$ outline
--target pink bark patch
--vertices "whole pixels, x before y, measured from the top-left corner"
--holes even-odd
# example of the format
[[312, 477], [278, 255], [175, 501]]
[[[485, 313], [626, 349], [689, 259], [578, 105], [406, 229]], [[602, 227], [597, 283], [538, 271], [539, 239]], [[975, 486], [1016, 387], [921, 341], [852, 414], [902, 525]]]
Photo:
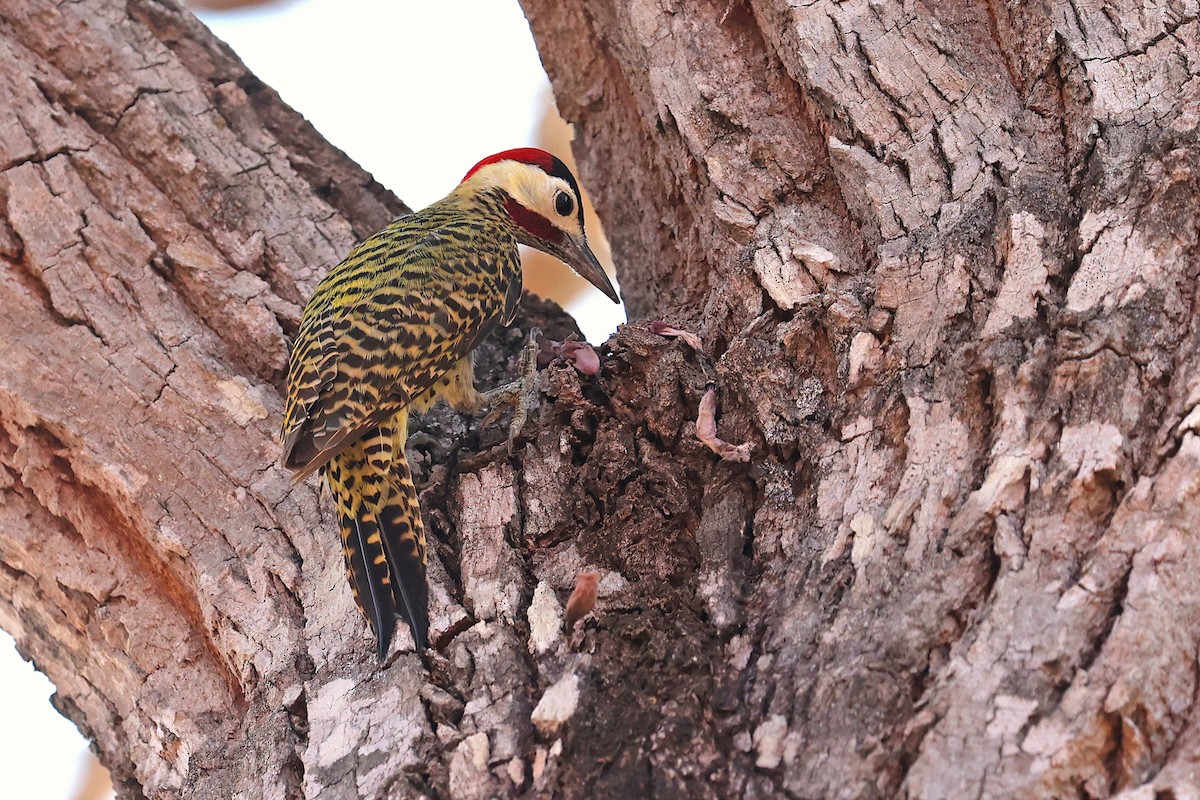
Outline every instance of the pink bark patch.
[[570, 340], [554, 345], [554, 352], [570, 364], [579, 372], [584, 375], [595, 376], [600, 373], [600, 361], [599, 356], [593, 348], [585, 342]]
[[577, 576], [575, 587], [566, 605], [565, 619], [567, 630], [571, 630], [576, 622], [592, 611], [596, 605], [597, 585], [600, 574], [598, 571], [582, 571]]
[[649, 330], [653, 333], [670, 338], [680, 338], [690, 346], [696, 352], [702, 354], [703, 350], [702, 342], [697, 334], [674, 327], [661, 320], [655, 320], [650, 323]]
[[715, 388], [709, 387], [699, 405], [699, 409], [696, 425], [696, 437], [711, 450], [719, 455], [723, 460], [739, 462], [748, 462], [750, 458], [751, 443], [745, 443], [736, 445], [726, 442], [718, 436], [716, 418], [717, 401]]

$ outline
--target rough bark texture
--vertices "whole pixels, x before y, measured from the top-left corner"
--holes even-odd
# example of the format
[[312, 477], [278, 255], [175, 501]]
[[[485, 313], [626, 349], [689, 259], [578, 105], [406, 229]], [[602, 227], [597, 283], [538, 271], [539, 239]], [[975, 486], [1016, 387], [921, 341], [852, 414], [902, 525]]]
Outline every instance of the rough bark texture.
[[[511, 458], [494, 432], [446, 411], [429, 416], [412, 444], [433, 546], [433, 654], [425, 665], [403, 648], [380, 670], [346, 588], [329, 510], [312, 482], [293, 488], [275, 462], [285, 337], [322, 270], [403, 206], [318, 138], [186, 15], [160, 2], [40, 4], [0, 0], [0, 134], [0, 335], [0, 622], [59, 687], [59, 706], [94, 738], [124, 797], [411, 797], [1184, 798], [1200, 794], [1200, 544], [1200, 236], [1200, 28], [1195, 1], [1031, 3], [525, 1], [562, 113], [577, 124], [576, 154], [608, 230], [633, 318], [661, 317], [702, 334], [704, 353], [630, 323], [604, 347], [602, 373], [589, 379], [547, 355], [540, 407]], [[721, 438], [754, 445], [749, 465], [720, 461], [695, 438], [696, 407], [709, 384], [719, 389]], [[560, 340], [568, 329], [548, 307], [535, 306], [483, 356], [493, 381], [534, 321]], [[597, 613], [568, 635], [557, 624], [578, 570], [602, 569]]]

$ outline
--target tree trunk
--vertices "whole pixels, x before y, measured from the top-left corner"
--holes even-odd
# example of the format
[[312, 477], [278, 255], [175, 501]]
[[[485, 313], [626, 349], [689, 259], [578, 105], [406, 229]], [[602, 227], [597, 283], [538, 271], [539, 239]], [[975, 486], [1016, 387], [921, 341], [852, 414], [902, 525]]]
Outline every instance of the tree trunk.
[[[423, 662], [404, 646], [380, 669], [346, 585], [330, 509], [313, 481], [293, 487], [276, 460], [286, 337], [320, 274], [404, 206], [331, 148], [186, 14], [158, 0], [48, 4], [0, 0], [0, 182], [0, 336], [0, 622], [58, 686], [58, 706], [93, 738], [123, 797], [410, 797], [1183, 798], [1200, 794], [1200, 544], [1200, 337], [1196, 279], [1200, 270], [1200, 28], [1195, 1], [1030, 3], [524, 1], [563, 114], [577, 125], [576, 156], [608, 231], [632, 319], [603, 349], [601, 374], [588, 378], [547, 352], [540, 405], [510, 458], [498, 433], [445, 410], [425, 416], [411, 446], [432, 543], [432, 654]], [[500, 379], [532, 323], [561, 340], [569, 329], [554, 309], [527, 303], [526, 315], [482, 353], [490, 384]], [[721, 459], [697, 438], [698, 405], [716, 387], [720, 438], [752, 446], [749, 463]], [[581, 568], [600, 568], [599, 607], [572, 632], [561, 630], [562, 609]], [[653, 316], [700, 334], [703, 349], [649, 332]]]

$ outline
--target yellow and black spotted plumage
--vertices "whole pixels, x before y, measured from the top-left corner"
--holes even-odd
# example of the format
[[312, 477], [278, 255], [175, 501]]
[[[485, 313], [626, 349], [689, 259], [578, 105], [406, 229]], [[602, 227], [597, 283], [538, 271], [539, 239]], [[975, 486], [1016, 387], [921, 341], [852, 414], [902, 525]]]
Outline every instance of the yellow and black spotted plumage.
[[521, 276], [517, 243], [534, 246], [564, 260], [616, 301], [616, 294], [587, 245], [576, 182], [562, 162], [543, 151], [527, 148], [498, 154], [478, 163], [452, 194], [419, 212], [399, 219], [358, 246], [324, 278], [307, 305], [291, 355], [283, 433], [284, 464], [302, 478], [320, 469], [336, 502], [348, 576], [357, 601], [376, 636], [379, 658], [386, 654], [397, 615], [406, 618], [419, 651], [427, 642], [426, 542], [417, 495], [404, 453], [409, 411], [423, 411], [440, 399], [464, 410], [478, 409], [484, 398], [474, 389], [471, 351], [491, 330], [512, 320], [521, 296]]

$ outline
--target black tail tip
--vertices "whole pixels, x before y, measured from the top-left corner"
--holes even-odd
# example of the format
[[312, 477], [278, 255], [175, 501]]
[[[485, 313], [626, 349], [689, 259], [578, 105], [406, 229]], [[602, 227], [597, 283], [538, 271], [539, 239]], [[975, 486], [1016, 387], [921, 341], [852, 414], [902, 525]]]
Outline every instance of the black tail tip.
[[395, 620], [394, 615], [391, 620], [382, 626], [380, 630], [376, 632], [377, 646], [377, 658], [380, 662], [384, 661], [389, 651], [394, 632]]
[[[393, 618], [391, 624], [386, 626], [377, 636], [377, 660], [382, 663], [387, 657], [393, 637], [396, 618]], [[414, 641], [415, 651], [419, 654], [423, 653], [428, 647], [427, 623], [421, 622], [415, 623], [409, 622], [410, 631]]]
[[427, 636], [428, 625], [427, 621], [423, 619], [414, 620], [408, 620], [411, 634], [414, 641], [415, 651], [420, 655], [428, 646], [428, 634]]

